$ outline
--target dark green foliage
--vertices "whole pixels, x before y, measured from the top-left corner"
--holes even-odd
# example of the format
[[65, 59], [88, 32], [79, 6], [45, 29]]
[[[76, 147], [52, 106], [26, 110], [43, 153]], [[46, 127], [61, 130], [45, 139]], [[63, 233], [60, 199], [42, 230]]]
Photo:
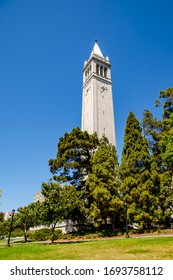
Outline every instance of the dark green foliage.
[[168, 88], [168, 89], [160, 91], [160, 99], [164, 100], [163, 109], [163, 114], [162, 116], [163, 120], [169, 119], [173, 113], [173, 88]]
[[54, 241], [59, 239], [62, 238], [63, 235], [61, 230], [59, 229], [57, 230], [55, 230], [54, 233], [53, 237], [50, 238], [53, 238]]
[[78, 207], [80, 207], [81, 203], [80, 196], [80, 192], [79, 195], [75, 187], [71, 186], [61, 185], [57, 182], [50, 181], [49, 183], [43, 183], [42, 186], [42, 193], [45, 199], [43, 203], [42, 204], [42, 220], [46, 223], [50, 225], [52, 229], [52, 235], [51, 239], [53, 243], [54, 239], [54, 235], [56, 224], [61, 221], [70, 219], [73, 220], [75, 216], [76, 215], [73, 215]]
[[2, 212], [0, 212], [0, 222], [3, 222], [4, 220], [4, 213]]
[[105, 136], [100, 141], [99, 147], [95, 154], [92, 155], [91, 160], [91, 171], [86, 182], [86, 186], [88, 187], [90, 195], [89, 218], [94, 221], [97, 226], [103, 222], [106, 223], [108, 219], [110, 219], [115, 232], [115, 222], [118, 222], [120, 220], [121, 216], [122, 200], [121, 202], [119, 191], [119, 187], [120, 183], [118, 179], [118, 161], [116, 153], [115, 147], [110, 144]]
[[53, 239], [54, 240], [58, 240], [56, 239], [62, 238], [62, 231], [59, 229], [54, 231], [53, 237], [52, 236], [52, 229], [50, 228], [43, 228], [38, 230], [32, 231], [31, 230], [28, 234], [28, 238], [32, 239], [33, 240], [41, 241], [52, 240], [52, 237]]
[[90, 159], [92, 154], [98, 145], [98, 139], [96, 134], [90, 136], [87, 131], [83, 132], [78, 128], [74, 128], [70, 133], [65, 133], [64, 137], [61, 137], [58, 144], [58, 150], [56, 159], [51, 159], [49, 162], [50, 167], [50, 171], [55, 174], [54, 179], [61, 183], [68, 182], [72, 185], [75, 184], [75, 186], [81, 189], [85, 182], [86, 177], [90, 171]]
[[173, 196], [171, 188], [171, 177], [169, 173], [166, 172], [162, 174], [159, 174], [160, 181], [159, 190], [157, 194], [157, 200], [156, 198], [157, 203], [154, 214], [155, 222], [158, 226], [166, 227], [166, 228], [170, 227], [171, 222], [172, 218], [171, 220], [173, 202]]
[[133, 113], [131, 111], [127, 119], [124, 138], [124, 144], [121, 163], [120, 167], [121, 189], [123, 199], [125, 204], [128, 208], [128, 213], [131, 224], [132, 223], [136, 222], [140, 228], [150, 228], [152, 220], [152, 214], [154, 210], [153, 203], [154, 202], [153, 187], [150, 170], [151, 166], [150, 156], [147, 141], [142, 134], [142, 130], [140, 124]]
[[151, 160], [152, 158], [151, 173], [152, 179], [154, 186], [154, 190], [155, 198], [156, 202], [154, 212], [154, 219], [155, 223], [161, 226], [165, 226], [169, 227], [172, 222], [171, 216], [173, 212], [173, 184], [172, 180], [173, 172], [173, 123], [173, 88], [167, 88], [169, 89], [160, 92], [159, 101], [157, 99], [156, 105], [162, 109], [162, 119], [160, 120], [153, 118], [152, 114], [148, 111], [144, 112], [143, 122], [143, 126], [144, 132], [148, 140], [151, 150]]
[[75, 128], [69, 133], [65, 133], [64, 137], [61, 137], [58, 144], [57, 158], [49, 160], [50, 170], [54, 175], [54, 180], [62, 184], [68, 184], [75, 186], [78, 191], [78, 196], [80, 199], [80, 207], [75, 208], [73, 211], [73, 219], [76, 219], [77, 221], [84, 222], [86, 218], [86, 212], [88, 207], [89, 195], [89, 191], [85, 184], [88, 175], [91, 170], [91, 165], [90, 160], [92, 155], [95, 151], [99, 144], [98, 138], [96, 134], [90, 136], [87, 131], [82, 132], [79, 128]]
[[51, 239], [51, 229], [47, 228], [43, 228], [39, 230], [37, 230], [34, 232], [34, 236], [33, 236], [35, 240], [42, 241], [48, 240]]
[[8, 234], [9, 233], [10, 223], [9, 224], [10, 220], [9, 222], [10, 218], [9, 220], [1, 222], [0, 223], [0, 236], [4, 236]]
[[163, 131], [160, 138], [159, 145], [161, 151], [162, 167], [166, 170], [171, 173], [172, 177], [173, 175], [173, 115], [171, 115], [170, 118], [167, 123], [168, 125], [168, 126], [166, 130], [167, 131]]
[[27, 232], [29, 231], [30, 227], [32, 227], [41, 223], [40, 216], [40, 212], [41, 206], [39, 202], [35, 203], [32, 203], [27, 206], [18, 208], [18, 212], [14, 217], [14, 226], [19, 228], [23, 230], [24, 237], [25, 243], [27, 240]]
[[23, 230], [19, 228], [16, 228], [12, 231], [11, 236], [12, 237], [19, 237], [23, 236]]
[[51, 225], [51, 237], [52, 243], [57, 237], [57, 232], [55, 235], [55, 230], [57, 222], [70, 219], [81, 224], [101, 226], [109, 221], [112, 225], [114, 233], [119, 226], [123, 232], [125, 223], [127, 217], [131, 225], [137, 224], [138, 229], [142, 231], [149, 230], [153, 227], [170, 227], [173, 220], [173, 122], [173, 88], [168, 89], [160, 92], [159, 100], [156, 100], [156, 107], [162, 108], [162, 120], [155, 118], [149, 110], [145, 110], [141, 126], [135, 116], [131, 111], [127, 119], [124, 138], [124, 144], [121, 163], [119, 168], [115, 147], [112, 146], [105, 137], [99, 140], [96, 134], [90, 135], [85, 131], [76, 128], [59, 139], [57, 155], [55, 159], [50, 159], [49, 163], [50, 169], [53, 175], [53, 180], [47, 183], [42, 183], [42, 190], [45, 200], [39, 208], [35, 208], [34, 213], [32, 205], [18, 209], [21, 215], [17, 214], [14, 220], [18, 221], [15, 226], [20, 225], [24, 232], [25, 237], [29, 227], [40, 223]]

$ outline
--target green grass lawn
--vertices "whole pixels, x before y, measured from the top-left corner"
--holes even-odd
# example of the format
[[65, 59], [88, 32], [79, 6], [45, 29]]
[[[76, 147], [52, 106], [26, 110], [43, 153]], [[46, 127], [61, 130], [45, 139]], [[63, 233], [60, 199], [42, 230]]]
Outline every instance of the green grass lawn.
[[173, 259], [173, 237], [151, 237], [147, 238], [142, 238], [116, 239], [72, 242], [56, 243], [52, 245], [44, 243], [19, 243], [13, 244], [12, 243], [10, 247], [6, 247], [1, 241], [0, 246], [0, 259], [3, 260], [119, 260], [158, 260], [156, 259], [164, 260], [168, 260]]

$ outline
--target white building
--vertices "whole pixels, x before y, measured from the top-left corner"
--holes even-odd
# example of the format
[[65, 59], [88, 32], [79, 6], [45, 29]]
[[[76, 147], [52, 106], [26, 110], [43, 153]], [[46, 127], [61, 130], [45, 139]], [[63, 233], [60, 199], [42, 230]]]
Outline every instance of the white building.
[[88, 61], [85, 61], [83, 69], [83, 85], [82, 108], [82, 131], [88, 131], [89, 134], [94, 134], [92, 133], [97, 132], [98, 137], [100, 138], [104, 135], [108, 138], [109, 142], [116, 146], [115, 132], [114, 115], [113, 103], [112, 94], [111, 67], [110, 62], [108, 57], [104, 57], [98, 45], [96, 40], [94, 46]]

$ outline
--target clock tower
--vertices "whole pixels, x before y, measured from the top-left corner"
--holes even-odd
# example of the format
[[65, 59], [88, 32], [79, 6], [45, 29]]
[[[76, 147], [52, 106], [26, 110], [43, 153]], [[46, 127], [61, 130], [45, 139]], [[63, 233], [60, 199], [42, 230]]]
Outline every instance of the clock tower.
[[82, 130], [84, 131], [86, 130], [90, 134], [97, 132], [98, 137], [100, 138], [104, 135], [107, 137], [110, 143], [116, 146], [115, 133], [114, 114], [112, 94], [112, 88], [111, 73], [110, 69], [111, 67], [110, 62], [108, 57], [104, 57], [98, 45], [96, 40], [94, 46], [88, 61], [85, 61], [83, 69], [83, 85], [82, 108]]

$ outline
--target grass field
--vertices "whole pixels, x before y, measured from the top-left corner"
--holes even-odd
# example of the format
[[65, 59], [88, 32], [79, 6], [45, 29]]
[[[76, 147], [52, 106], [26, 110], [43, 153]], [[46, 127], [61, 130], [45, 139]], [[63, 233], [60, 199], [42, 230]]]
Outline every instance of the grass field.
[[19, 243], [13, 244], [9, 247], [7, 247], [0, 241], [0, 259], [3, 260], [159, 260], [173, 260], [173, 237], [144, 237], [146, 238], [113, 239], [88, 241], [72, 242], [56, 243], [52, 245], [44, 243]]

